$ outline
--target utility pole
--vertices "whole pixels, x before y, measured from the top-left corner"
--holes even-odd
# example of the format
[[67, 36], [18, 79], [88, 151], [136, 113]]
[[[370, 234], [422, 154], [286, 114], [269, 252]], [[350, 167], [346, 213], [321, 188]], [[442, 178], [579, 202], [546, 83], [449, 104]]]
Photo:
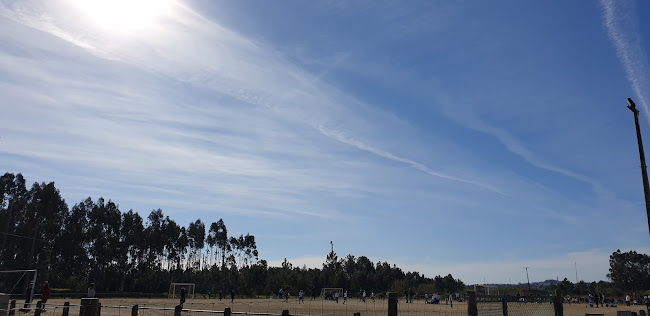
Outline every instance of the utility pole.
[[530, 294], [531, 288], [529, 279], [528, 270], [529, 267], [523, 267], [526, 269], [526, 274], [527, 276], [528, 288]]
[[331, 253], [333, 253], [333, 241], [330, 241], [331, 247]]
[[7, 238], [9, 233], [9, 229], [11, 221], [12, 212], [13, 206], [9, 206], [8, 209], [8, 216], [3, 239], [1, 249], [0, 247], [0, 252], [2, 256], [1, 258], [0, 256], [0, 268], [4, 262], [4, 259], [6, 251], [5, 249]]
[[643, 146], [638, 116], [639, 112], [636, 108], [635, 104], [631, 98], [627, 98], [628, 106], [627, 106], [634, 114], [635, 123], [640, 157], [642, 175], [644, 188], [644, 192], [646, 205], [646, 210], [648, 222], [648, 228], [650, 234], [650, 188], [648, 180], [647, 171]]
[[576, 279], [576, 286], [578, 283], [578, 277], [577, 266], [577, 262], [574, 262], [575, 271]]

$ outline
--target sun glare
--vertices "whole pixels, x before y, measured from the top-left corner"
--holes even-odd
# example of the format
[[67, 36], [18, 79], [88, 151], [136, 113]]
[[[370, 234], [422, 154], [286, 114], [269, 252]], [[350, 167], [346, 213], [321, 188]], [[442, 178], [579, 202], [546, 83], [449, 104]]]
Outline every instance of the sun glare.
[[152, 25], [157, 18], [170, 13], [173, 2], [173, 0], [73, 0], [74, 5], [78, 8], [91, 20], [101, 27], [112, 30], [123, 31], [138, 30]]

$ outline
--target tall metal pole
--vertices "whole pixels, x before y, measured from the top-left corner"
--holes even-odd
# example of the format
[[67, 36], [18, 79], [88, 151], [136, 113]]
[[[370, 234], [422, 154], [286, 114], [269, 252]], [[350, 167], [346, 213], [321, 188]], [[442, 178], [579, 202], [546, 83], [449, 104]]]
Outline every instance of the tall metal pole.
[[574, 262], [575, 271], [576, 279], [576, 286], [578, 283], [578, 275], [577, 268], [577, 264], [578, 263]]
[[634, 114], [635, 123], [640, 157], [642, 175], [643, 181], [647, 215], [649, 232], [650, 234], [650, 188], [648, 180], [647, 171], [643, 146], [638, 116], [639, 112], [636, 108], [635, 104], [631, 98], [627, 98], [628, 106], [627, 106]]
[[528, 268], [530, 267], [525, 267], [526, 271], [528, 286], [529, 294], [531, 290], [530, 284], [528, 272]]

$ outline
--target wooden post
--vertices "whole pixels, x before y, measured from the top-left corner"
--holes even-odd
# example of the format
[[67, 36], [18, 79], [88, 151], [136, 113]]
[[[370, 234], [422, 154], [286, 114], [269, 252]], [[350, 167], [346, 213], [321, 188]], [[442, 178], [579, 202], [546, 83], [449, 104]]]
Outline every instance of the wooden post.
[[80, 312], [79, 316], [99, 316], [100, 314], [100, 306], [99, 299], [97, 298], [82, 298], [81, 301]]
[[468, 296], [468, 316], [478, 316], [478, 311], [476, 297], [476, 293], [473, 291], [469, 291], [467, 292]]
[[396, 292], [389, 292], [388, 295], [388, 316], [398, 316], [398, 310], [397, 306], [398, 302], [398, 297]]
[[555, 291], [554, 303], [553, 301], [554, 305], [555, 316], [563, 316], [563, 312], [562, 297], [561, 298], [562, 294], [557, 288]]
[[0, 293], [0, 316], [7, 316], [9, 315], [10, 295], [4, 294], [5, 293]]
[[69, 316], [69, 307], [70, 303], [71, 302], [67, 301], [65, 303], [64, 301], [63, 313], [62, 311], [62, 316]]
[[40, 316], [42, 307], [42, 301], [38, 301], [34, 312], [34, 316]]
[[9, 316], [14, 316], [15, 314], [16, 300], [12, 300], [10, 301], [9, 310]]

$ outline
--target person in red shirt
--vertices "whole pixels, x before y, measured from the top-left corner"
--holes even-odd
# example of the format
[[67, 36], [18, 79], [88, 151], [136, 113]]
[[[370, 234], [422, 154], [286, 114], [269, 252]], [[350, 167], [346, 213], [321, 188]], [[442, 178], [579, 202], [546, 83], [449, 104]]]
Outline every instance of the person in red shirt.
[[45, 311], [45, 304], [49, 298], [50, 294], [50, 285], [48, 281], [45, 281], [43, 289], [41, 295], [42, 307], [42, 311]]

